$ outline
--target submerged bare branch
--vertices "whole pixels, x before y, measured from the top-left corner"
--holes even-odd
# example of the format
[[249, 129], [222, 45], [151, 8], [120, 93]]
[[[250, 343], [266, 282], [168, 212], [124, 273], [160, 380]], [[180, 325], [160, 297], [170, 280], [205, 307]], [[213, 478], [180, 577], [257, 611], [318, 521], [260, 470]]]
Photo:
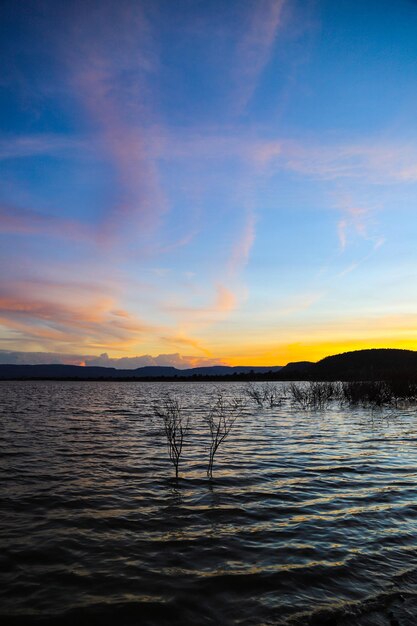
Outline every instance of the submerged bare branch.
[[203, 418], [208, 427], [210, 437], [209, 454], [209, 460], [207, 470], [207, 476], [211, 479], [213, 475], [214, 458], [220, 446], [228, 436], [237, 419], [242, 415], [245, 405], [243, 398], [235, 397], [230, 400], [225, 399], [221, 393], [219, 393], [214, 403], [211, 407], [208, 414]]
[[298, 384], [292, 381], [288, 386], [288, 392], [291, 399], [292, 403], [303, 409], [324, 409], [334, 400], [340, 398], [340, 384], [332, 382], [321, 382], [311, 381], [305, 384]]
[[276, 385], [275, 385], [268, 382], [260, 384], [249, 383], [245, 389], [245, 394], [260, 407], [267, 406], [271, 408], [280, 404], [283, 399]]
[[184, 441], [186, 435], [189, 427], [189, 416], [186, 415], [180, 402], [177, 398], [167, 395], [154, 405], [154, 414], [162, 421], [167, 442], [167, 446], [170, 460], [174, 466], [175, 472], [175, 477], [178, 478], [179, 464], [183, 449]]

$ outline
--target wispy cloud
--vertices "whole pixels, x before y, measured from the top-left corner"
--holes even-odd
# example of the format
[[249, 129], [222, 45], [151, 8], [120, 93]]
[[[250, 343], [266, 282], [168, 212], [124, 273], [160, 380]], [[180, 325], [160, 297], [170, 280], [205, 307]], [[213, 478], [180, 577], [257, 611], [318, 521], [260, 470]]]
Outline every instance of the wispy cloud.
[[62, 155], [68, 155], [77, 152], [88, 150], [88, 143], [76, 138], [63, 135], [53, 134], [38, 134], [36, 135], [16, 135], [0, 136], [0, 160], [24, 158], [45, 155], [51, 155], [55, 156]]
[[389, 141], [379, 142], [366, 139], [360, 143], [345, 143], [341, 142], [332, 144], [308, 142], [304, 143], [291, 141], [281, 142], [281, 152], [271, 153], [271, 158], [275, 160], [276, 165], [304, 175], [330, 181], [340, 179], [348, 179], [365, 180], [370, 184], [409, 183], [417, 182], [417, 151], [414, 146], [406, 142]]
[[117, 200], [109, 205], [103, 228], [104, 237], [109, 237], [126, 223], [138, 233], [157, 225], [161, 216], [167, 209], [167, 202], [158, 180], [157, 168], [150, 155], [142, 129], [154, 122], [154, 110], [151, 105], [148, 76], [154, 69], [156, 61], [149, 28], [141, 3], [128, 2], [115, 4], [92, 3], [88, 11], [82, 10], [78, 21], [71, 23], [65, 43], [65, 53], [71, 89], [79, 98], [101, 145], [102, 156], [106, 156], [112, 165], [117, 186]]
[[245, 220], [241, 234], [235, 241], [232, 247], [228, 264], [228, 271], [232, 276], [242, 269], [245, 266], [249, 259], [250, 252], [255, 240], [256, 232], [255, 228], [256, 224], [255, 214], [251, 211], [247, 211]]
[[80, 288], [75, 285], [64, 284], [60, 286], [46, 283], [36, 283], [30, 284], [21, 282], [3, 286], [0, 293], [0, 324], [5, 328], [16, 332], [18, 336], [27, 341], [42, 341], [45, 346], [55, 348], [65, 345], [97, 347], [110, 347], [114, 349], [131, 346], [141, 340], [145, 333], [158, 332], [154, 327], [125, 312], [121, 316], [115, 300], [104, 293], [100, 293], [95, 284], [89, 289], [87, 284]]
[[276, 311], [276, 315], [281, 318], [286, 317], [297, 315], [309, 309], [318, 302], [320, 301], [324, 294], [321, 290], [320, 292], [314, 292], [297, 295], [282, 305], [280, 306], [279, 310]]
[[215, 320], [221, 318], [235, 308], [236, 304], [236, 297], [233, 291], [221, 284], [216, 284], [213, 296], [208, 304], [191, 306], [186, 306], [173, 302], [166, 304], [165, 309], [170, 313], [181, 316], [182, 321], [194, 322], [198, 325], [206, 325], [209, 320]]
[[[342, 253], [347, 249], [348, 245], [353, 239], [358, 238], [370, 244], [371, 248], [371, 254], [380, 248], [385, 242], [385, 238], [378, 230], [378, 224], [376, 216], [376, 209], [369, 207], [357, 205], [353, 200], [350, 193], [343, 194], [337, 193], [336, 198], [335, 207], [341, 212], [341, 216], [337, 224], [337, 231], [340, 249]], [[358, 263], [354, 263], [351, 267], [356, 267]]]
[[[196, 328], [192, 323], [196, 315], [208, 321], [219, 317], [234, 306], [233, 294], [219, 285], [213, 304], [205, 309], [176, 311], [179, 315], [179, 324], [168, 325], [147, 322], [121, 306], [115, 289], [110, 290], [109, 284], [65, 282], [60, 283], [37, 280], [7, 282], [0, 289], [0, 327], [3, 338], [12, 337], [15, 345], [36, 349], [42, 346], [45, 350], [64, 352], [76, 350], [91, 351], [108, 350], [112, 353], [131, 352], [139, 346], [147, 344], [193, 349], [204, 359], [214, 358], [204, 345], [194, 335]], [[192, 356], [193, 362], [200, 357]]]
[[235, 92], [238, 110], [243, 111], [251, 99], [255, 91], [263, 71], [271, 56], [277, 32], [281, 22], [285, 0], [259, 0], [253, 4], [254, 9], [247, 15], [248, 22], [236, 49]]
[[357, 235], [368, 240], [367, 220], [368, 222], [370, 213], [369, 209], [357, 207], [349, 207], [344, 210], [344, 214], [338, 223], [338, 234], [340, 246], [342, 250], [345, 250], [347, 245], [347, 232], [350, 227]]
[[4, 233], [30, 235], [38, 235], [82, 241], [86, 241], [92, 238], [93, 232], [84, 225], [77, 221], [44, 214], [33, 210], [16, 207], [6, 206], [0, 204], [0, 233]]
[[170, 335], [161, 336], [161, 340], [166, 346], [166, 344], [182, 348], [186, 346], [187, 349], [192, 348], [196, 350], [200, 353], [207, 355], [207, 357], [212, 357], [210, 351], [197, 340], [189, 337], [183, 334], [174, 333]]
[[181, 134], [155, 127], [143, 131], [152, 135], [153, 141], [150, 149], [155, 158], [174, 159], [190, 158], [210, 161], [214, 159], [229, 160], [237, 160], [246, 165], [255, 168], [250, 170], [252, 176], [259, 175], [261, 169], [272, 175], [275, 171], [290, 171], [300, 175], [326, 181], [347, 180], [345, 179], [364, 180], [372, 184], [400, 183], [404, 184], [417, 182], [417, 149], [413, 143], [390, 138], [378, 141], [366, 136], [359, 142], [347, 142], [341, 138], [323, 138], [319, 140], [309, 137], [295, 139], [284, 135], [271, 136], [264, 133], [261, 128], [246, 129], [243, 133], [241, 128], [211, 126], [204, 128], [181, 129]]

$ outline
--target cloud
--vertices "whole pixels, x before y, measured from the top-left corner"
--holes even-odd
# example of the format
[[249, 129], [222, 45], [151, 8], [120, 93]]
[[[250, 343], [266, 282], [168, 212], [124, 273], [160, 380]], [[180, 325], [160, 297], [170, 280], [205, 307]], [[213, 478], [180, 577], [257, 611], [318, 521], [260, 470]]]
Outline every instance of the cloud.
[[[385, 237], [377, 232], [377, 222], [375, 218], [376, 210], [369, 207], [356, 205], [348, 193], [339, 197], [335, 205], [337, 209], [341, 211], [342, 215], [337, 224], [337, 232], [341, 253], [346, 250], [349, 242], [355, 237], [370, 243], [372, 248], [371, 254], [380, 248], [385, 243]], [[352, 263], [352, 269], [356, 267], [358, 263]], [[352, 271], [348, 269], [343, 274]], [[366, 255], [366, 259], [370, 255]]]
[[[177, 297], [173, 300], [164, 304], [164, 310], [168, 313], [173, 316], [176, 321], [177, 331], [170, 334], [165, 334], [161, 339], [166, 343], [178, 346], [185, 345], [190, 346], [211, 358], [210, 352], [195, 335], [228, 317], [236, 308], [238, 304], [237, 296], [234, 291], [222, 284], [216, 284], [210, 299], [207, 303], [193, 306], [178, 301]], [[204, 293], [205, 296], [207, 289]]]
[[[77, 350], [84, 361], [85, 351], [108, 350], [115, 352], [130, 352], [139, 345], [152, 343], [158, 345], [192, 348], [200, 354], [205, 354], [201, 358], [212, 358], [210, 352], [195, 338], [189, 336], [185, 330], [187, 314], [180, 316], [181, 327], [148, 323], [120, 306], [117, 290], [95, 283], [68, 282], [62, 283], [34, 280], [30, 282], [21, 280], [7, 283], [0, 287], [0, 331], [2, 328], [2, 341], [7, 341], [17, 347], [39, 351], [57, 352], [65, 354]], [[234, 304], [232, 295], [225, 289], [220, 286], [216, 293], [216, 300], [207, 315], [215, 316], [217, 310], [229, 310]]]
[[0, 290], [0, 326], [16, 334], [16, 340], [31, 343], [37, 342], [47, 349], [65, 346], [86, 346], [92, 348], [106, 347], [116, 349], [126, 348], [135, 344], [146, 334], [160, 332], [154, 325], [147, 324], [126, 312], [120, 310], [114, 298], [109, 296], [95, 285], [60, 284], [44, 282], [35, 282], [29, 283], [23, 281], [3, 285]]
[[168, 354], [161, 354], [157, 356], [145, 355], [129, 357], [111, 358], [106, 352], [99, 355], [78, 354], [74, 354], [51, 352], [32, 352], [0, 350], [0, 364], [55, 364], [78, 365], [108, 367], [113, 367], [117, 369], [134, 369], [146, 366], [169, 366], [184, 369], [195, 367], [219, 365], [226, 365], [222, 359], [195, 356], [183, 356], [178, 353]]
[[347, 242], [346, 232], [348, 223], [346, 219], [344, 218], [339, 221], [337, 226], [339, 243], [342, 250], [345, 250]]
[[228, 263], [228, 271], [233, 275], [244, 267], [248, 261], [250, 252], [255, 240], [256, 234], [255, 228], [256, 222], [255, 216], [252, 211], [248, 211], [246, 217], [246, 221], [245, 221], [241, 236], [236, 240], [233, 246]]
[[325, 294], [324, 292], [313, 292], [311, 293], [301, 294], [296, 296], [292, 298], [283, 306], [282, 305], [277, 313], [277, 317], [292, 317], [309, 309], [322, 299]]
[[30, 352], [16, 351], [0, 350], [0, 364], [34, 365], [43, 364], [54, 364], [77, 365], [84, 365], [84, 357], [80, 355], [50, 352]]
[[205, 305], [195, 306], [184, 306], [174, 303], [170, 303], [165, 306], [166, 310], [170, 312], [181, 316], [182, 321], [192, 321], [196, 322], [201, 321], [202, 325], [206, 325], [208, 320], [212, 320], [221, 319], [225, 313], [228, 313], [236, 307], [236, 297], [233, 291], [221, 284], [217, 284], [215, 288], [213, 297], [209, 303]]
[[206, 126], [202, 128], [181, 129], [181, 133], [176, 133], [155, 125], [143, 130], [144, 136], [149, 137], [148, 146], [154, 158], [179, 160], [186, 159], [199, 160], [208, 164], [213, 161], [220, 162], [237, 161], [248, 168], [246, 175], [257, 176], [264, 173], [273, 174], [277, 171], [287, 171], [321, 180], [332, 181], [348, 179], [363, 180], [372, 184], [384, 185], [388, 183], [409, 184], [417, 182], [417, 150], [414, 144], [405, 140], [401, 141], [388, 138], [379, 141], [367, 136], [359, 142], [347, 142], [343, 139], [325, 139], [315, 140], [310, 137], [296, 139], [284, 135], [266, 136], [262, 128], [251, 128], [244, 131], [239, 127]]
[[24, 209], [19, 207], [0, 205], [0, 233], [31, 235], [41, 235], [47, 237], [52, 237], [82, 241], [87, 241], [92, 238], [92, 233], [84, 226], [80, 223], [76, 221], [44, 214], [30, 209]]
[[254, 5], [254, 10], [249, 13], [247, 26], [236, 48], [235, 85], [235, 96], [239, 110], [244, 110], [254, 94], [261, 75], [271, 56], [277, 32], [281, 22], [284, 0], [258, 0]]
[[338, 234], [340, 246], [342, 250], [345, 250], [347, 243], [347, 235], [348, 229], [352, 229], [356, 234], [365, 239], [369, 239], [367, 226], [367, 222], [369, 221], [370, 210], [365, 208], [355, 207], [348, 207], [343, 211], [344, 217], [338, 221]]
[[286, 140], [281, 143], [281, 151], [274, 153], [271, 148], [271, 159], [275, 161], [276, 166], [301, 174], [324, 180], [351, 179], [365, 180], [370, 184], [409, 183], [417, 182], [417, 152], [414, 146], [407, 143], [400, 143], [396, 141], [376, 142], [372, 140], [366, 140], [360, 143], [345, 143], [341, 142], [328, 145], [321, 143], [308, 142], [304, 143]]
[[201, 344], [198, 340], [188, 337], [183, 334], [174, 334], [170, 336], [163, 336], [160, 338], [165, 344], [169, 344], [177, 346], [184, 346], [191, 347], [211, 357], [211, 353], [203, 346]]
[[80, 149], [84, 150], [88, 149], [88, 143], [75, 138], [62, 135], [52, 134], [45, 134], [41, 135], [0, 136], [0, 160], [23, 158], [44, 155], [66, 155], [75, 151], [79, 152]]
[[218, 285], [216, 289], [216, 296], [215, 300], [214, 305], [211, 310], [214, 314], [221, 313], [226, 313], [232, 311], [236, 306], [236, 297], [233, 292], [222, 285]]
[[109, 367], [115, 367], [119, 369], [133, 369], [146, 366], [168, 366], [175, 367], [179, 369], [185, 369], [191, 367], [218, 365], [225, 363], [220, 359], [197, 356], [183, 356], [178, 353], [168, 354], [161, 354], [157, 356], [144, 355], [132, 357], [110, 358], [105, 352], [98, 357], [86, 357], [85, 360], [86, 365], [93, 365]]
[[88, 4], [88, 10], [80, 10], [79, 20], [72, 19], [61, 49], [67, 65], [71, 91], [79, 98], [101, 145], [101, 152], [111, 163], [117, 186], [117, 200], [109, 206], [102, 229], [104, 239], [114, 236], [121, 226], [128, 224], [130, 228], [150, 229], [158, 225], [160, 217], [167, 209], [167, 202], [159, 183], [156, 164], [150, 156], [146, 139], [142, 129], [154, 121], [154, 109], [152, 105], [148, 77], [155, 67], [156, 62], [150, 29], [141, 4], [137, 2], [109, 3], [94, 2]]

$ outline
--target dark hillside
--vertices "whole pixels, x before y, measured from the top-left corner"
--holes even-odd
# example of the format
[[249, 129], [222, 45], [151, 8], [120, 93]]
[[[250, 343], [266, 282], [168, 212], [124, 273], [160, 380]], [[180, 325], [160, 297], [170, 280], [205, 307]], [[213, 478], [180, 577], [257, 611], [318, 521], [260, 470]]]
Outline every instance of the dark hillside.
[[327, 357], [315, 364], [309, 373], [312, 379], [319, 380], [343, 380], [347, 381], [354, 380], [376, 380], [417, 379], [417, 352], [409, 350], [393, 349], [370, 349], [349, 352]]
[[298, 362], [290, 362], [280, 370], [278, 374], [277, 379], [282, 380], [303, 380], [308, 379], [310, 374], [315, 366], [315, 363], [307, 361], [302, 361]]

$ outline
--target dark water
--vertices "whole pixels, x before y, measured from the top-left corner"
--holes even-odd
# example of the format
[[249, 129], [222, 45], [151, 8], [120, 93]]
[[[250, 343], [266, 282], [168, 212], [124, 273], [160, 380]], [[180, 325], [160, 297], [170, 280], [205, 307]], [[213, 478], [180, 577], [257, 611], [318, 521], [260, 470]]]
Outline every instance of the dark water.
[[[2, 473], [0, 538], [2, 579], [0, 616], [5, 624], [49, 624], [182, 625], [227, 624], [372, 625], [413, 625], [417, 623], [417, 423], [414, 409], [383, 413], [335, 409], [305, 413], [287, 405], [264, 411], [250, 406], [219, 454], [212, 485], [205, 478], [206, 451], [201, 408], [215, 389], [213, 383], [88, 383], [18, 382], [0, 384], [1, 420], [0, 443]], [[178, 484], [173, 480], [161, 428], [152, 414], [152, 401], [170, 388], [191, 408], [193, 426]], [[232, 383], [223, 385], [226, 394], [237, 394], [243, 385]]]

